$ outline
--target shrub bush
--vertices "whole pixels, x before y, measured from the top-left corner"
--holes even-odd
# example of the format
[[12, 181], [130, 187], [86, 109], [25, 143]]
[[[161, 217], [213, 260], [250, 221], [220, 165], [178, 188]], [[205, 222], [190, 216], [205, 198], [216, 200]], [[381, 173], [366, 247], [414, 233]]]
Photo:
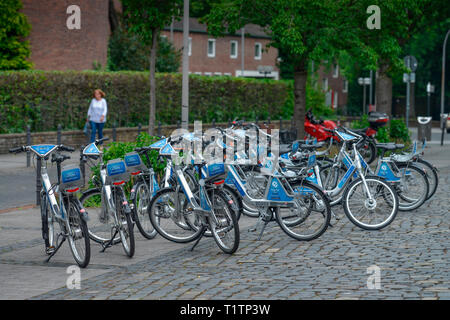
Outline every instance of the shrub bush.
[[[108, 105], [107, 127], [111, 127], [114, 122], [119, 126], [137, 126], [139, 122], [144, 125], [148, 124], [149, 88], [149, 72], [143, 72], [47, 71], [0, 71], [0, 133], [19, 132], [24, 130], [24, 125], [30, 124], [33, 131], [44, 131], [55, 130], [59, 122], [65, 130], [83, 128], [92, 94], [95, 88], [100, 88], [105, 92]], [[225, 122], [237, 116], [249, 119], [266, 119], [270, 115], [272, 119], [291, 118], [293, 107], [292, 81], [284, 81], [249, 79], [229, 77], [211, 77], [190, 75], [190, 121], [199, 120], [210, 123], [213, 119]], [[181, 117], [181, 74], [167, 73], [160, 73], [156, 75], [157, 84], [156, 95], [156, 119], [164, 124], [175, 124]]]

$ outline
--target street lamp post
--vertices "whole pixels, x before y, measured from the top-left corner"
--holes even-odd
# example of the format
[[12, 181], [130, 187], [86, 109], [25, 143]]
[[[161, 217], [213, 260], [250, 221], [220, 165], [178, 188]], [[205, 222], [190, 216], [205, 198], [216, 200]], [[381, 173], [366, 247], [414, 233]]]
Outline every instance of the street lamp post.
[[446, 49], [446, 45], [450, 31], [449, 29], [445, 37], [443, 45], [442, 66], [441, 88], [441, 125], [442, 129], [441, 140], [441, 146], [443, 145], [445, 126], [444, 112], [444, 108], [445, 88], [445, 63]]
[[429, 81], [426, 87], [427, 95], [427, 116], [431, 116], [430, 105], [430, 99], [431, 93], [434, 93], [434, 85], [431, 85], [431, 84]]
[[371, 83], [371, 79], [367, 77], [365, 78], [360, 77], [359, 79], [358, 77], [358, 84], [363, 86], [363, 114], [366, 114], [366, 85], [370, 85]]

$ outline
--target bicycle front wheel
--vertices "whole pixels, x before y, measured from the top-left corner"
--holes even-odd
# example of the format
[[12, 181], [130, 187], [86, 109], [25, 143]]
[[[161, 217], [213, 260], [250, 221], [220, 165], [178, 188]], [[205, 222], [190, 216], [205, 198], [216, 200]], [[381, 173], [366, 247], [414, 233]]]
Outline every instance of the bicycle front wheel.
[[[190, 242], [198, 238], [202, 232], [202, 228], [198, 228], [194, 229], [189, 227], [189, 225], [194, 225], [197, 216], [189, 204], [184, 203], [188, 201], [182, 190], [177, 192], [175, 188], [166, 188], [158, 191], [151, 201], [149, 207], [148, 214], [153, 225], [159, 234], [168, 240], [179, 243], [185, 243]], [[186, 223], [187, 219], [189, 219], [189, 223]], [[187, 228], [183, 227], [185, 224]]]
[[68, 239], [71, 251], [74, 258], [77, 263], [81, 268], [85, 268], [89, 264], [90, 258], [90, 244], [88, 230], [86, 223], [81, 216], [80, 212], [82, 207], [77, 199], [71, 199], [69, 203], [67, 222], [69, 226], [70, 233], [69, 231]]
[[363, 179], [359, 178], [350, 183], [346, 189], [343, 196], [343, 205], [345, 213], [351, 222], [362, 229], [369, 230], [379, 230], [389, 225], [396, 217], [398, 210], [398, 196], [394, 189], [381, 178], [373, 176], [366, 176], [365, 181], [371, 197], [367, 194]]

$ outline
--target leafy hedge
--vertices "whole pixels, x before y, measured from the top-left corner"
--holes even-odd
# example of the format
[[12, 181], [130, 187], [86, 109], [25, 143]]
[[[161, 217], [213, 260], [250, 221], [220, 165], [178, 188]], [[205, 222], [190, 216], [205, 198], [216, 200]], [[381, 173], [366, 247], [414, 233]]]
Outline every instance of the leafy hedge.
[[[105, 92], [108, 105], [107, 127], [111, 127], [115, 121], [118, 126], [137, 126], [139, 122], [144, 125], [148, 123], [149, 89], [149, 73], [145, 72], [45, 71], [0, 71], [0, 133], [21, 132], [28, 123], [33, 131], [42, 131], [55, 130], [59, 122], [65, 130], [83, 128], [88, 108], [94, 89], [100, 88]], [[283, 81], [248, 79], [229, 77], [211, 77], [190, 75], [190, 121], [199, 120], [210, 122], [214, 119], [218, 122], [237, 117], [251, 119], [257, 116], [261, 119], [266, 119], [270, 115], [273, 120], [281, 116], [286, 119], [292, 115], [293, 103], [292, 82]], [[157, 85], [157, 102], [156, 119], [164, 124], [175, 124], [181, 118], [181, 74], [171, 73], [160, 73], [156, 75]]]
[[[404, 143], [406, 148], [411, 144], [411, 140], [409, 131], [403, 119], [391, 119], [389, 122], [389, 126], [379, 128], [376, 137], [377, 141], [382, 143], [391, 142]], [[363, 115], [360, 120], [356, 120], [351, 123], [351, 127], [357, 129], [365, 128], [369, 126], [368, 118], [367, 115]]]

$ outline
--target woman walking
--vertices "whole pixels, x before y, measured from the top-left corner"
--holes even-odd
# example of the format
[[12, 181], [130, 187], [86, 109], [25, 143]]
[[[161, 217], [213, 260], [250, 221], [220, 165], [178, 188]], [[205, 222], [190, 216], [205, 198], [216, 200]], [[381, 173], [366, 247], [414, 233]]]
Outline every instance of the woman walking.
[[94, 97], [91, 101], [88, 112], [88, 116], [87, 120], [90, 121], [91, 129], [91, 136], [90, 143], [94, 142], [96, 137], [96, 133], [98, 130], [98, 139], [103, 139], [103, 128], [106, 121], [107, 109], [107, 104], [105, 98], [104, 100], [105, 94], [101, 89], [96, 89], [94, 92]]

